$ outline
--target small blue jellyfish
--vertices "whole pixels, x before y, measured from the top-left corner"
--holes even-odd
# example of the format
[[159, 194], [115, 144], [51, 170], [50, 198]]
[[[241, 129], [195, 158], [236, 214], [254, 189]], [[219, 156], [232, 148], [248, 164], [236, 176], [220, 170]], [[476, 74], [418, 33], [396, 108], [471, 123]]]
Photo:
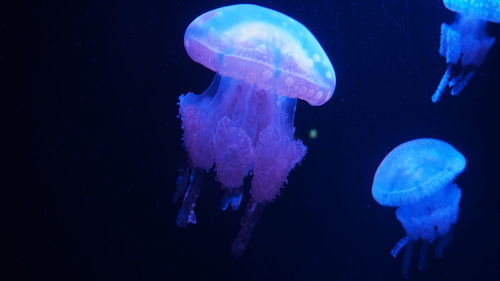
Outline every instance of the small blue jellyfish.
[[461, 191], [453, 181], [455, 177], [463, 171], [466, 165], [466, 160], [464, 156], [449, 144], [443, 141], [435, 139], [417, 139], [403, 143], [393, 149], [384, 159], [377, 169], [372, 186], [372, 194], [375, 200], [383, 206], [398, 207], [396, 215], [406, 232], [406, 236], [396, 243], [391, 252], [392, 257], [396, 257], [400, 250], [406, 246], [406, 251], [403, 263], [403, 276], [407, 277], [412, 253], [413, 243], [421, 238], [423, 242], [421, 250], [419, 265], [420, 270], [424, 270], [429, 245], [440, 238], [434, 254], [438, 257], [442, 257], [444, 250], [451, 239], [451, 226], [457, 222], [459, 211], [459, 204], [461, 197]]
[[[495, 38], [489, 37], [486, 30], [486, 26], [487, 22], [500, 23], [500, 0], [443, 0], [444, 4], [448, 9], [457, 13], [454, 23], [450, 25], [443, 23], [441, 26], [441, 39], [439, 52], [446, 60], [448, 66], [435, 92], [431, 98], [434, 103], [438, 102], [447, 87], [451, 88], [451, 95], [458, 95], [472, 78], [481, 64], [482, 64], [488, 52], [495, 42]], [[461, 60], [461, 66], [457, 66]], [[456, 76], [452, 77], [456, 72]]]

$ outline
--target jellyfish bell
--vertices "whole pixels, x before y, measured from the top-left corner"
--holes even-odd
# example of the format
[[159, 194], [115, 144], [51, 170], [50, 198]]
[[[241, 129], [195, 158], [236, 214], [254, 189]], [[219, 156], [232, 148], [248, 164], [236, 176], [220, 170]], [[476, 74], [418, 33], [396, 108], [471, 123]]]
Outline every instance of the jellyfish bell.
[[466, 161], [463, 155], [446, 142], [435, 139], [427, 139], [423, 138], [406, 142], [393, 149], [384, 159], [379, 166], [374, 177], [372, 192], [374, 199], [381, 205], [394, 207], [404, 205], [412, 204], [419, 201], [424, 198], [439, 192], [459, 174], [465, 169]]
[[184, 194], [184, 199], [177, 218], [178, 225], [182, 226], [196, 222], [194, 208], [200, 190], [198, 176], [214, 167], [216, 178], [222, 185], [224, 192], [220, 209], [237, 209], [243, 198], [243, 182], [248, 173], [252, 175], [250, 194], [241, 223], [241, 229], [233, 245], [233, 251], [237, 256], [243, 251], [265, 204], [273, 200], [285, 183], [289, 172], [301, 161], [306, 152], [306, 148], [301, 141], [294, 138], [294, 117], [297, 99], [302, 99], [315, 106], [322, 105], [332, 97], [336, 82], [333, 66], [318, 42], [308, 29], [290, 17], [273, 10], [254, 5], [243, 4], [224, 7], [207, 12], [194, 20], [185, 31], [184, 44], [188, 55], [195, 61], [217, 73], [209, 89], [200, 95], [190, 93], [180, 96], [179, 110], [184, 132], [183, 139], [194, 173], [181, 173], [175, 199]]
[[495, 38], [488, 36], [486, 28], [487, 22], [500, 23], [500, 1], [496, 0], [444, 0], [444, 5], [450, 10], [457, 13], [454, 23], [450, 25], [443, 23], [441, 26], [441, 39], [439, 53], [446, 59], [447, 67], [445, 72], [435, 92], [432, 97], [432, 102], [438, 102], [445, 90], [449, 87], [452, 95], [458, 95], [473, 77], [479, 67], [484, 61], [487, 54], [495, 42]]
[[446, 245], [449, 241], [451, 227], [458, 221], [459, 205], [461, 197], [461, 191], [453, 181], [465, 168], [467, 162], [464, 156], [449, 144], [443, 141], [435, 139], [416, 139], [402, 144], [393, 149], [383, 160], [376, 171], [372, 187], [372, 194], [375, 200], [383, 206], [398, 207], [396, 215], [405, 230], [407, 235], [398, 242], [391, 250], [391, 254], [395, 257], [403, 247], [407, 247], [403, 265], [403, 276], [408, 274], [413, 241], [422, 240], [423, 244], [419, 266], [422, 270], [425, 265], [427, 247], [437, 239], [441, 239], [436, 249], [436, 256], [441, 256]]
[[322, 105], [332, 97], [336, 83], [336, 76], [332, 65], [326, 54], [312, 33], [303, 25], [297, 21], [279, 12], [255, 5], [246, 4], [223, 7], [206, 13], [200, 16], [191, 23], [185, 32], [184, 41], [186, 51], [193, 60], [216, 72], [220, 75], [238, 79], [262, 89], [275, 91], [275, 94], [302, 99], [313, 105]]
[[500, 2], [497, 0], [443, 0], [445, 7], [454, 12], [463, 14], [470, 17], [481, 19], [487, 21], [496, 23], [500, 23]]

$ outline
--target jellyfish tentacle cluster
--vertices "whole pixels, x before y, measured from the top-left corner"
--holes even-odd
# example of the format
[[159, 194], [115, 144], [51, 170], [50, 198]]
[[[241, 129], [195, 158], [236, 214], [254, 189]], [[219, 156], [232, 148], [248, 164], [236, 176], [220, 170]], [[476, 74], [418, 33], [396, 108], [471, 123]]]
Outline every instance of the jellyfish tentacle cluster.
[[391, 251], [391, 256], [396, 257], [401, 250], [406, 247], [406, 251], [403, 260], [403, 275], [408, 276], [414, 242], [421, 240], [422, 244], [418, 267], [423, 270], [426, 263], [428, 248], [434, 241], [439, 240], [436, 250], [436, 256], [441, 257], [445, 247], [449, 243], [452, 226], [458, 221], [459, 204], [461, 197], [461, 191], [453, 179], [465, 169], [466, 161], [463, 155], [446, 142], [434, 139], [416, 139], [402, 144], [393, 149], [384, 159], [379, 166], [375, 175], [372, 188], [372, 195], [377, 202], [384, 206], [397, 207], [396, 215], [406, 232], [406, 236], [397, 242]]
[[446, 59], [447, 68], [436, 90], [432, 96], [432, 101], [435, 103], [439, 101], [442, 95], [447, 88], [451, 88], [451, 95], [458, 95], [471, 80], [485, 59], [487, 54], [495, 42], [495, 38], [490, 37], [487, 33], [486, 26], [488, 22], [500, 23], [500, 1], [496, 0], [443, 0], [444, 4], [448, 9], [457, 13], [455, 20], [452, 24], [443, 23], [441, 26], [441, 36], [439, 53]]
[[316, 106], [322, 105], [332, 97], [336, 82], [333, 67], [323, 49], [308, 29], [295, 20], [279, 12], [254, 5], [242, 4], [219, 8], [201, 15], [190, 24], [185, 33], [184, 44], [187, 52], [193, 60], [216, 72], [216, 76], [208, 89], [200, 95], [189, 93], [179, 97], [179, 112], [184, 132], [183, 139], [194, 173], [188, 179], [185, 173], [180, 173], [176, 197], [184, 196], [184, 200], [178, 215], [178, 224], [182, 226], [195, 222], [194, 208], [200, 189], [198, 180], [200, 171], [208, 171], [213, 168], [224, 191], [220, 206], [222, 210], [238, 208], [244, 199], [243, 183], [247, 175], [252, 174], [251, 186], [242, 221], [241, 229], [233, 245], [233, 251], [237, 256], [242, 253], [260, 216], [265, 205], [274, 200], [286, 182], [289, 172], [303, 159], [307, 150], [305, 145], [294, 137], [294, 116], [298, 98]]

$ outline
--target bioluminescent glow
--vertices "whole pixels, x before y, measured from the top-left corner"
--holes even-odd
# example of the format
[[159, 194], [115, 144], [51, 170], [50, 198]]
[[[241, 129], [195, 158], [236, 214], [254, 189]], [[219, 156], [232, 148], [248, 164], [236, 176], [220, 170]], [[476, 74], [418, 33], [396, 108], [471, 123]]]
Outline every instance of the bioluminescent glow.
[[435, 139], [416, 139], [402, 144], [393, 149], [384, 159], [379, 166], [374, 177], [372, 188], [372, 195], [377, 202], [384, 206], [397, 207], [396, 216], [406, 231], [406, 235], [391, 250], [392, 257], [396, 257], [400, 250], [406, 246], [406, 251], [403, 263], [403, 275], [408, 276], [414, 242], [421, 239], [423, 243], [420, 256], [419, 269], [424, 269], [429, 245], [437, 239], [440, 241], [436, 247], [436, 256], [441, 257], [445, 248], [451, 239], [450, 228], [457, 222], [459, 211], [459, 204], [461, 197], [461, 191], [452, 180], [465, 169], [466, 161], [465, 157], [448, 143]]
[[495, 38], [489, 37], [487, 33], [486, 26], [488, 22], [500, 23], [500, 0], [443, 0], [444, 4], [448, 9], [457, 13], [455, 20], [451, 25], [444, 23], [441, 26], [441, 39], [439, 52], [446, 60], [447, 66], [446, 70], [436, 90], [432, 97], [432, 101], [435, 103], [439, 101], [443, 93], [447, 88], [451, 88], [451, 95], [458, 95], [474, 76], [480, 66], [484, 61], [489, 51], [495, 42]]
[[184, 40], [185, 49], [192, 59], [217, 73], [210, 87], [201, 95], [190, 93], [180, 96], [179, 110], [184, 132], [184, 144], [190, 159], [191, 167], [183, 171], [178, 181], [178, 188], [174, 200], [184, 195], [183, 202], [177, 218], [177, 225], [182, 226], [197, 222], [194, 210], [201, 183], [200, 176], [213, 167], [225, 193], [220, 207], [224, 210], [230, 206], [236, 210], [243, 199], [243, 182], [248, 173], [252, 174], [250, 194], [241, 223], [241, 229], [233, 245], [233, 253], [238, 256], [243, 252], [265, 204], [276, 198], [286, 181], [289, 173], [303, 158], [306, 153], [306, 147], [301, 141], [294, 138], [294, 118], [297, 99], [302, 99], [315, 106], [322, 105], [332, 97], [336, 83], [336, 76], [330, 61], [318, 42], [308, 29], [292, 18], [273, 10], [254, 5], [243, 4], [224, 7], [210, 11], [196, 18], [186, 30]]

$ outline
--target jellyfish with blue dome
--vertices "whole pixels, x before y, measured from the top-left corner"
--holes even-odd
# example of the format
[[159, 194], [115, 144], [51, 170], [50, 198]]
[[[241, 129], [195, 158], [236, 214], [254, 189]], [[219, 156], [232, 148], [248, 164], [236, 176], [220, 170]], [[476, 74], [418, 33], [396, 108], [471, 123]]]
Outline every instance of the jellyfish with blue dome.
[[294, 137], [294, 118], [297, 99], [301, 99], [316, 107], [325, 103], [332, 97], [336, 83], [336, 76], [332, 65], [325, 52], [311, 32], [299, 22], [279, 12], [255, 5], [243, 4], [223, 7], [204, 13], [193, 21], [185, 31], [184, 44], [188, 54], [194, 61], [217, 73], [209, 88], [202, 94], [188, 93], [179, 97], [179, 110], [183, 131], [183, 141], [191, 164], [179, 176], [174, 201], [183, 199], [177, 218], [177, 224], [182, 227], [197, 222], [194, 210], [201, 188], [203, 175], [213, 168], [216, 174], [216, 180], [221, 183], [223, 192], [220, 209], [238, 209], [244, 198], [244, 180], [248, 174], [252, 175], [251, 186], [241, 224], [241, 228], [233, 245], [233, 253], [238, 256], [243, 252], [265, 205], [275, 199], [286, 182], [289, 173], [306, 155], [306, 146]]
[[441, 28], [441, 37], [439, 53], [446, 59], [447, 68], [436, 90], [432, 96], [432, 102], [437, 103], [446, 89], [450, 87], [452, 96], [459, 94], [474, 76], [478, 69], [484, 61], [489, 51], [495, 42], [495, 38], [489, 36], [486, 29], [487, 22], [500, 23], [500, 0], [443, 0], [444, 4], [448, 9], [457, 13], [454, 22], [451, 24], [442, 23]]
[[466, 158], [452, 146], [446, 142], [436, 139], [424, 138], [409, 141], [399, 145], [386, 156], [378, 167], [375, 174], [372, 187], [373, 198], [382, 206], [397, 207], [396, 215], [405, 230], [406, 234], [391, 250], [391, 256], [396, 257], [402, 248], [406, 247], [405, 255], [403, 259], [403, 276], [408, 277], [414, 242], [421, 240], [422, 242], [418, 268], [424, 270], [430, 244], [438, 240], [434, 253], [438, 257], [442, 257], [445, 249], [451, 240], [452, 226], [457, 223], [459, 212], [459, 204], [461, 197], [461, 190], [453, 180], [466, 168]]

